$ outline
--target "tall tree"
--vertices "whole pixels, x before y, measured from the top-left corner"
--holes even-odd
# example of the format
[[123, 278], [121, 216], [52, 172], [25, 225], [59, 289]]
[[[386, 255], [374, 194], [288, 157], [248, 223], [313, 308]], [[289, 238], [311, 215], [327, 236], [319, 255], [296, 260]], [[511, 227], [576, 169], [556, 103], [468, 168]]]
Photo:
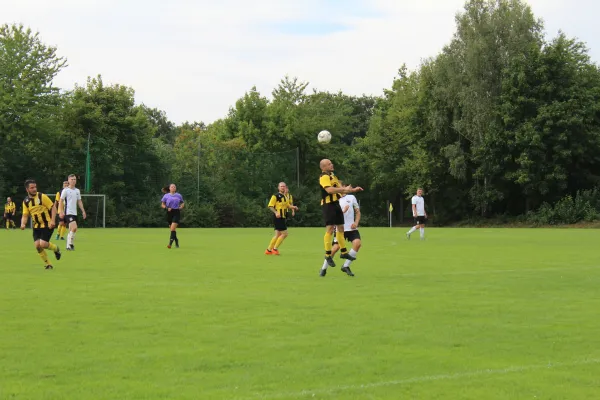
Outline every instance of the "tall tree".
[[33, 165], [35, 169], [35, 177], [41, 181], [41, 189], [51, 183], [55, 156], [51, 151], [57, 142], [58, 130], [58, 119], [61, 97], [58, 88], [53, 86], [53, 79], [66, 65], [66, 60], [58, 56], [56, 48], [43, 43], [38, 33], [34, 33], [20, 25], [5, 25], [0, 26], [0, 176], [6, 177], [4, 183], [0, 180], [0, 192], [10, 188], [14, 190], [17, 182], [21, 183], [24, 178], [34, 175]]

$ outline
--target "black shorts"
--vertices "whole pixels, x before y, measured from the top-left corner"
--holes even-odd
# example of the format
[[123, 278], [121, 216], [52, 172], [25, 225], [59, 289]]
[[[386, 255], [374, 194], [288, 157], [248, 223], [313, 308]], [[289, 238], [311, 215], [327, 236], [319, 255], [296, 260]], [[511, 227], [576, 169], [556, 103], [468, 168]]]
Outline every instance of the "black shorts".
[[277, 231], [285, 231], [287, 230], [287, 226], [286, 219], [284, 218], [276, 218], [274, 215], [273, 217], [274, 225], [274, 229]]
[[346, 231], [344, 232], [344, 236], [347, 242], [351, 242], [350, 243], [357, 239], [359, 239], [360, 241], [361, 237], [360, 234], [358, 230], [349, 230], [351, 231]]
[[416, 216], [418, 217], [414, 217], [415, 223], [415, 225], [425, 224], [427, 220], [426, 216]]
[[179, 224], [180, 220], [180, 210], [178, 209], [172, 209], [171, 211], [167, 211], [167, 221], [170, 226], [173, 223]]
[[340, 204], [336, 201], [337, 202], [323, 204], [322, 207], [323, 221], [324, 219], [325, 226], [338, 225], [344, 225], [344, 216]]
[[[352, 230], [350, 231], [344, 231], [344, 237], [346, 241], [350, 243], [357, 239], [362, 239], [358, 230]], [[333, 240], [333, 244], [337, 244], [338, 243], [335, 235], [334, 233]]]
[[75, 215], [65, 215], [63, 222], [67, 225], [68, 225], [72, 222], [78, 223], [77, 216]]
[[15, 214], [11, 213], [6, 213], [5, 215], [5, 219], [8, 220], [14, 220]]
[[50, 242], [54, 229], [44, 228], [33, 228], [33, 236], [34, 242], [40, 240], [42, 240], [46, 242]]

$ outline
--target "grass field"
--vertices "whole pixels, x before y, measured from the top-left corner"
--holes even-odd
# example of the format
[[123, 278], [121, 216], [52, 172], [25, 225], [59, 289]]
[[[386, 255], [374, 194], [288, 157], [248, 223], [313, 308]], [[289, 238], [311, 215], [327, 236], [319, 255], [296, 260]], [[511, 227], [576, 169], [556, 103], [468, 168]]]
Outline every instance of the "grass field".
[[45, 271], [32, 245], [31, 232], [0, 230], [0, 399], [419, 399], [598, 399], [600, 394], [600, 230], [563, 229], [427, 229], [427, 241], [405, 240], [404, 229], [362, 228], [363, 248], [353, 266], [354, 279], [333, 268], [324, 279], [319, 277], [323, 229], [292, 229], [279, 257], [262, 254], [272, 234], [270, 229], [180, 229], [181, 249], [167, 249], [168, 229], [81, 229], [76, 239], [77, 251], [65, 254], [52, 271]]

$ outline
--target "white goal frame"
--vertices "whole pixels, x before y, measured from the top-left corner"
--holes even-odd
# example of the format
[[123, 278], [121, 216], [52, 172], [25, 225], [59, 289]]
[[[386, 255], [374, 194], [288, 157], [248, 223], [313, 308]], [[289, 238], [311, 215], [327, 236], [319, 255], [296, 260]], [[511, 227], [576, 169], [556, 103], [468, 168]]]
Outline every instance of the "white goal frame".
[[85, 197], [97, 197], [102, 198], [103, 213], [102, 217], [102, 228], [106, 228], [106, 195], [102, 194], [81, 194], [82, 200], [83, 201]]

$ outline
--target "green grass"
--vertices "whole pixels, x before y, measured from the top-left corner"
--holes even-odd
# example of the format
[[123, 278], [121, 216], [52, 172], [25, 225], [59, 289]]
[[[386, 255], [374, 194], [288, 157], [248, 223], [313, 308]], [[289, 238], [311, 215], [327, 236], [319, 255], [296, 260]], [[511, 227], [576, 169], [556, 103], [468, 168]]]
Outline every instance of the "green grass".
[[80, 230], [76, 240], [77, 252], [65, 253], [52, 272], [44, 270], [31, 242], [31, 231], [0, 231], [0, 399], [393, 399], [594, 399], [600, 391], [600, 263], [599, 256], [600, 230], [427, 229], [427, 241], [405, 240], [404, 229], [362, 228], [364, 246], [352, 267], [357, 277], [349, 278], [335, 268], [324, 278], [319, 278], [323, 229], [293, 228], [278, 257], [262, 254], [271, 236], [270, 229], [180, 229], [181, 249], [166, 249], [167, 229]]

